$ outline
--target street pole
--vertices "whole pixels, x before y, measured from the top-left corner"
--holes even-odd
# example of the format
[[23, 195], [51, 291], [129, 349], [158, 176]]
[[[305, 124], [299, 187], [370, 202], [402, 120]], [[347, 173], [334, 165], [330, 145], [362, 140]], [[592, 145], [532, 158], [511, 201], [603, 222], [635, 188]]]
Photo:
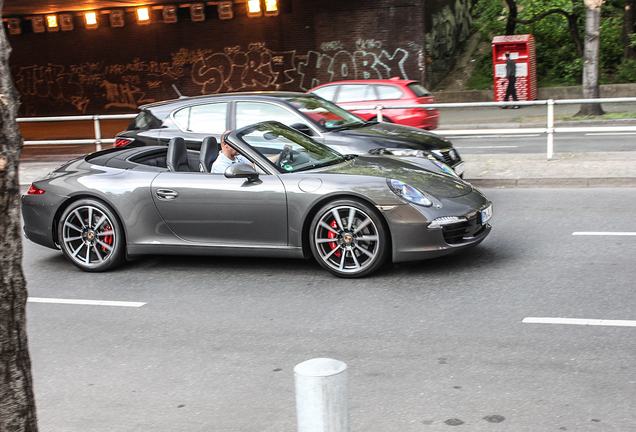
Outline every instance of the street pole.
[[300, 363], [294, 368], [295, 376], [296, 398], [298, 425], [298, 432], [349, 432], [347, 368], [345, 363], [337, 360], [326, 358], [316, 358]]

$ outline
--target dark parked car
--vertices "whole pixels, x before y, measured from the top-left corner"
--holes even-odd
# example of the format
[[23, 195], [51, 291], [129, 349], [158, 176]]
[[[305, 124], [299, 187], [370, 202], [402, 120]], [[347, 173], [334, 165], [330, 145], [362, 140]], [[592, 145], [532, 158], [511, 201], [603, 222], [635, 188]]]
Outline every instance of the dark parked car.
[[[365, 106], [418, 105], [434, 103], [434, 96], [417, 81], [392, 78], [384, 80], [353, 80], [332, 82], [315, 87], [309, 91], [337, 104], [366, 120], [377, 120], [377, 114], [374, 109], [352, 109], [358, 106]], [[396, 109], [382, 109], [384, 121], [430, 130], [438, 127], [440, 112], [433, 108], [396, 108]]]
[[448, 140], [434, 133], [416, 128], [383, 122], [367, 121], [316, 95], [290, 92], [255, 92], [251, 93], [234, 93], [184, 98], [141, 106], [139, 115], [131, 122], [127, 130], [118, 134], [115, 146], [146, 145], [167, 145], [171, 138], [178, 136], [185, 138], [188, 148], [198, 150], [203, 137], [211, 135], [217, 138], [226, 130], [232, 130], [261, 121], [274, 120], [295, 128], [342, 154], [386, 154], [420, 156], [432, 155], [440, 161], [450, 166], [459, 176], [463, 175], [464, 165], [459, 155]]
[[225, 141], [251, 163], [234, 163], [222, 174], [210, 174], [210, 166], [219, 153], [214, 137], [205, 137], [200, 151], [188, 150], [182, 137], [173, 138], [168, 145], [107, 149], [69, 162], [32, 184], [22, 203], [25, 236], [36, 243], [52, 248], [59, 248], [74, 265], [85, 271], [102, 271], [112, 268], [129, 256], [148, 254], [184, 254], [294, 258], [314, 257], [326, 270], [340, 277], [360, 277], [375, 272], [385, 261], [404, 262], [440, 256], [475, 246], [485, 239], [491, 229], [492, 204], [483, 194], [452, 173], [445, 172], [434, 159], [420, 158], [341, 155], [304, 134], [277, 122], [262, 122], [233, 131]]

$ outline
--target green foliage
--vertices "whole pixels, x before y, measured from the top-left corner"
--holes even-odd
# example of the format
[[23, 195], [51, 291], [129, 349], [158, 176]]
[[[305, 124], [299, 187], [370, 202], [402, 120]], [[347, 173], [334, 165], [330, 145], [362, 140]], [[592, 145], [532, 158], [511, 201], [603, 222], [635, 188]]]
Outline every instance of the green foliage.
[[492, 54], [489, 52], [476, 59], [477, 63], [473, 75], [468, 80], [466, 84], [466, 88], [473, 89], [482, 90], [491, 88], [493, 85], [493, 71]]
[[614, 77], [614, 83], [636, 83], [636, 61], [629, 59], [625, 59], [618, 65], [616, 74]]
[[[537, 59], [537, 73], [539, 86], [580, 85], [582, 78], [583, 61], [578, 55], [566, 18], [560, 14], [551, 14], [537, 22], [525, 25], [517, 23], [515, 34], [533, 34], [535, 38]], [[623, 83], [636, 82], [636, 62], [624, 59], [623, 20], [624, 0], [605, 0], [601, 10], [601, 43], [599, 65], [602, 83]], [[506, 4], [503, 0], [478, 0], [473, 7], [475, 31], [479, 31], [484, 39], [491, 40], [494, 35], [503, 35], [508, 12]], [[583, 0], [516, 0], [519, 20], [529, 20], [549, 10], [557, 8], [578, 16], [577, 22], [581, 43], [585, 37], [585, 8]], [[473, 75], [467, 84], [468, 88], [490, 88], [492, 84], [492, 57], [488, 54], [477, 59], [478, 64]], [[636, 47], [636, 35], [629, 35], [631, 47]]]

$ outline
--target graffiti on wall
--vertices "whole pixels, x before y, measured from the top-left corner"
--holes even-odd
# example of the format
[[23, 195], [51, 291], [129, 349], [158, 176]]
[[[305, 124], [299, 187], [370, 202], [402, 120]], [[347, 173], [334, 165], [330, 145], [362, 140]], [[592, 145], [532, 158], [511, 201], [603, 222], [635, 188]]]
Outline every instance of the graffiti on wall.
[[471, 4], [471, 0], [455, 0], [454, 7], [447, 5], [443, 8], [441, 12], [432, 16], [432, 28], [426, 35], [426, 50], [428, 63], [430, 63], [429, 72], [433, 74], [440, 73], [444, 73], [452, 68], [454, 64], [453, 55], [455, 54], [458, 44], [470, 36], [472, 25], [472, 19], [470, 11]]
[[[381, 41], [373, 39], [359, 39], [352, 45], [356, 48], [348, 51], [342, 41], [330, 41], [320, 44], [320, 51], [311, 51], [301, 55], [294, 50], [278, 52], [268, 49], [265, 43], [252, 43], [244, 48], [240, 46], [226, 47], [222, 51], [181, 49], [172, 54], [170, 62], [158, 62], [135, 59], [129, 63], [113, 64], [102, 62], [89, 62], [68, 66], [51, 64], [14, 67], [13, 73], [24, 109], [23, 115], [38, 115], [62, 107], [80, 113], [108, 109], [120, 112], [124, 109], [136, 109], [139, 105], [173, 97], [172, 84], [176, 85], [188, 95], [260, 90], [276, 90], [305, 91], [319, 84], [332, 81], [356, 79], [386, 79], [397, 76], [408, 80], [408, 70], [419, 70], [419, 60], [422, 56], [422, 47], [414, 42], [405, 42], [402, 48], [387, 49]], [[416, 65], [409, 69], [409, 60]]]

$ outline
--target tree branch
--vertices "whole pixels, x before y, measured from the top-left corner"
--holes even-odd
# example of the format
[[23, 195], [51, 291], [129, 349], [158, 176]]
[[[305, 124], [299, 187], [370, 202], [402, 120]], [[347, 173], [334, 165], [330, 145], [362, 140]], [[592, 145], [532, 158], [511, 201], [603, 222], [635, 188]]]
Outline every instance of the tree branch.
[[515, 21], [521, 24], [532, 24], [539, 21], [552, 14], [559, 14], [564, 16], [568, 20], [569, 31], [576, 48], [579, 58], [583, 58], [584, 54], [583, 49], [583, 44], [580, 38], [577, 21], [578, 17], [576, 14], [568, 12], [559, 8], [555, 8], [542, 13], [528, 20], [515, 19]]

